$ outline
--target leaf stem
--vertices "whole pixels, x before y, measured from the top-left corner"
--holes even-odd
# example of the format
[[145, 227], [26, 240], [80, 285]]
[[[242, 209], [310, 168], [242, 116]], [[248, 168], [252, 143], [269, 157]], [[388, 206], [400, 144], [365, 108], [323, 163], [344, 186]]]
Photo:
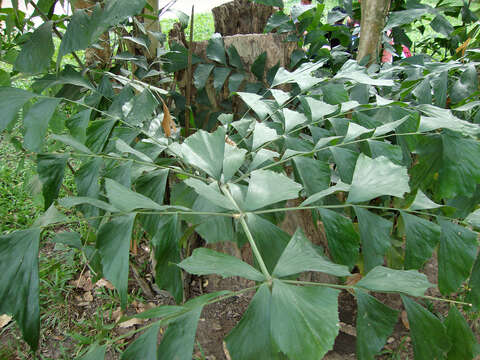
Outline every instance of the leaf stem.
[[256, 259], [259, 264], [261, 270], [268, 282], [271, 282], [272, 278], [268, 270], [258, 249], [251, 233], [245, 220], [245, 213], [241, 209], [231, 194], [226, 184], [220, 187], [226, 196], [233, 204], [238, 211], [240, 213], [235, 216], [241, 215], [239, 217], [240, 222], [249, 242], [253, 252]]
[[279, 280], [285, 283], [299, 285], [304, 285], [319, 286], [335, 288], [339, 289], [346, 290], [354, 289], [354, 286], [344, 285], [325, 283], [321, 283], [304, 281], [290, 280], [281, 280], [283, 279]]
[[441, 301], [456, 304], [463, 305], [471, 307], [474, 306], [470, 303], [468, 303], [460, 301], [455, 300], [447, 299], [440, 298], [426, 295], [422, 296], [421, 297], [421, 298], [438, 301]]

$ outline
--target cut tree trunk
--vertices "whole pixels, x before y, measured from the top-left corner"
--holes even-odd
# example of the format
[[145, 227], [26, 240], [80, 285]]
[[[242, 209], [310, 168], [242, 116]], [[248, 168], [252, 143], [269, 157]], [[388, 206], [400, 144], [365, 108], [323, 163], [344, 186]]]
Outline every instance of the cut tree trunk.
[[275, 11], [274, 7], [254, 3], [249, 0], [234, 0], [234, 1], [221, 5], [212, 9], [214, 19], [215, 31], [219, 33], [223, 36], [229, 36], [239, 34], [258, 34], [263, 32], [269, 18]]
[[385, 25], [386, 17], [390, 8], [390, 0], [363, 0], [361, 4], [361, 31], [359, 47], [357, 58], [358, 61], [362, 61], [366, 57], [368, 57], [368, 64], [377, 63], [381, 56], [381, 46], [382, 32]]

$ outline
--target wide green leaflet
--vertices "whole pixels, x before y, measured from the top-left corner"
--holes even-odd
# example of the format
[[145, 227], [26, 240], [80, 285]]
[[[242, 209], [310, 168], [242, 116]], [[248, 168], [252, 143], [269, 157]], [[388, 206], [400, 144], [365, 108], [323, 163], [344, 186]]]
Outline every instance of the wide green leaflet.
[[158, 100], [154, 96], [150, 90], [146, 89], [132, 99], [126, 104], [130, 109], [127, 116], [125, 118], [126, 122], [135, 126], [139, 126], [143, 125], [146, 121], [152, 118], [152, 114], [158, 105]]
[[158, 334], [160, 327], [160, 323], [155, 323], [148, 329], [130, 345], [128, 347], [122, 355], [120, 360], [135, 360], [139, 359], [146, 360], [157, 360], [157, 348]]
[[225, 150], [223, 162], [223, 175], [222, 182], [228, 182], [235, 174], [243, 164], [245, 157], [247, 153], [247, 150], [236, 147], [226, 143], [225, 146]]
[[23, 122], [25, 129], [24, 142], [25, 148], [33, 152], [42, 152], [43, 142], [47, 132], [49, 122], [52, 117], [55, 110], [60, 102], [60, 99], [52, 98], [39, 99], [33, 106], [32, 106], [24, 117]]
[[45, 209], [48, 209], [54, 200], [57, 199], [63, 180], [65, 168], [70, 154], [37, 154], [37, 170], [42, 186], [42, 191], [44, 198]]
[[308, 239], [307, 239], [302, 230], [298, 228], [285, 249], [276, 265], [272, 275], [278, 277], [284, 277], [300, 273], [306, 271], [316, 271], [338, 276], [347, 276], [351, 275], [346, 266], [333, 263], [319, 254]]
[[169, 207], [160, 205], [149, 198], [131, 190], [127, 188], [121, 184], [111, 179], [107, 178], [105, 180], [105, 187], [108, 199], [113, 206], [124, 212], [130, 212], [136, 209], [140, 209], [163, 210]]
[[259, 81], [263, 81], [265, 69], [265, 65], [267, 58], [267, 52], [265, 51], [257, 57], [253, 63], [250, 69], [253, 74], [255, 75], [258, 80]]
[[96, 41], [108, 28], [121, 22], [133, 14], [137, 14], [141, 12], [146, 2], [145, 0], [112, 0], [107, 3], [103, 9], [99, 5], [94, 6], [91, 14], [84, 10], [79, 10], [75, 11], [64, 35], [61, 43], [58, 55], [57, 61], [59, 64], [63, 56], [73, 51], [85, 49]]
[[466, 301], [472, 303], [472, 310], [477, 311], [480, 309], [480, 257], [478, 255], [473, 267], [468, 285], [471, 291], [467, 294]]
[[420, 269], [426, 261], [431, 257], [434, 249], [440, 241], [440, 237], [441, 231], [439, 226], [423, 218], [403, 212], [401, 213], [405, 228], [406, 243], [405, 254], [405, 269]]
[[265, 281], [265, 276], [250, 265], [235, 257], [208, 249], [204, 248], [200, 248], [194, 250], [192, 255], [177, 265], [189, 273], [197, 275], [201, 275], [218, 274], [225, 278], [226, 277], [239, 276], [252, 280], [259, 281]]
[[337, 212], [331, 210], [320, 208], [318, 210], [322, 218], [328, 243], [328, 247], [333, 260], [338, 263], [346, 265], [351, 268], [356, 264], [359, 253], [359, 237], [350, 219]]
[[181, 270], [175, 264], [181, 260], [179, 243], [180, 235], [179, 223], [177, 214], [172, 216], [162, 216], [157, 225], [157, 230], [151, 241], [154, 250], [155, 266], [155, 281], [160, 289], [164, 289], [170, 292], [178, 304], [183, 300], [183, 279]]
[[13, 121], [17, 114], [20, 109], [27, 101], [36, 96], [35, 94], [26, 91], [21, 89], [16, 88], [4, 87], [0, 87], [0, 107], [2, 110], [2, 115], [0, 118], [0, 131], [2, 131]]
[[127, 304], [127, 293], [129, 262], [129, 253], [130, 243], [134, 220], [136, 214], [131, 214], [114, 217], [108, 222], [102, 225], [99, 230], [97, 236], [97, 248], [100, 252], [104, 276], [115, 286], [119, 293], [121, 301], [122, 308], [125, 308]]
[[96, 153], [100, 153], [103, 149], [116, 123], [116, 120], [106, 120], [102, 119], [90, 122], [86, 132], [86, 140], [85, 144], [92, 152]]
[[33, 227], [45, 227], [49, 225], [57, 223], [68, 222], [68, 218], [62, 213], [57, 210], [53, 204], [47, 209], [48, 210], [37, 218], [32, 226]]
[[459, 80], [454, 83], [451, 89], [450, 94], [452, 101], [455, 103], [459, 102], [469, 97], [473, 92], [478, 91], [478, 75], [475, 67], [472, 63], [463, 71], [461, 75]]
[[219, 180], [222, 171], [225, 143], [225, 137], [226, 133], [224, 127], [219, 127], [214, 133], [208, 133], [202, 130], [197, 131], [195, 134], [190, 136], [182, 143], [181, 148], [182, 156], [185, 161], [191, 165], [202, 170], [215, 179]]
[[223, 67], [216, 67], [213, 72], [214, 76], [213, 85], [215, 90], [220, 91], [225, 83], [225, 82], [231, 71], [231, 69]]
[[90, 205], [104, 210], [112, 213], [116, 212], [120, 212], [120, 210], [108, 203], [98, 199], [89, 197], [65, 197], [58, 200], [60, 205], [68, 209], [80, 205]]
[[451, 341], [452, 345], [447, 355], [447, 360], [470, 360], [475, 358], [480, 352], [480, 346], [476, 338], [469, 325], [456, 306], [452, 306], [444, 323], [449, 337]]
[[256, 170], [251, 173], [247, 194], [245, 200], [245, 209], [243, 210], [251, 211], [285, 200], [297, 198], [302, 186], [284, 175], [268, 170]]
[[324, 287], [302, 287], [285, 284], [278, 280], [273, 280], [271, 311], [271, 329], [272, 337], [279, 349], [291, 359], [321, 359], [327, 352], [333, 348], [334, 341], [339, 332], [338, 321], [338, 297], [339, 291]]
[[253, 150], [255, 150], [266, 143], [269, 142], [276, 140], [278, 136], [277, 132], [273, 129], [262, 123], [257, 122], [256, 121], [255, 126], [253, 133]]
[[380, 266], [373, 269], [355, 285], [372, 291], [385, 292], [399, 292], [414, 296], [422, 296], [428, 288], [433, 286], [427, 279], [426, 275], [414, 270], [396, 270]]
[[211, 73], [215, 66], [212, 64], [198, 64], [198, 65], [195, 70], [194, 75], [193, 82], [198, 91], [204, 88]]
[[228, 65], [227, 64], [225, 49], [223, 39], [220, 34], [214, 34], [209, 41], [208, 44], [206, 51], [207, 58], [211, 60], [215, 61], [224, 65]]
[[380, 302], [372, 296], [361, 290], [356, 290], [357, 308], [357, 321], [356, 325], [357, 331], [357, 355], [359, 360], [367, 360], [374, 359], [375, 355], [380, 351], [385, 344], [388, 336], [392, 333], [398, 317], [399, 312], [394, 310]]
[[209, 186], [202, 181], [194, 178], [189, 178], [184, 181], [184, 183], [195, 190], [195, 192], [217, 206], [223, 208], [223, 209], [236, 210], [236, 208], [232, 202], [228, 199], [221, 193], [217, 183], [211, 183]]
[[466, 228], [445, 220], [439, 220], [442, 230], [440, 238], [440, 245], [438, 253], [438, 280], [439, 290], [444, 294], [448, 294], [457, 291], [459, 287], [462, 283], [469, 275], [476, 257], [478, 245], [477, 240], [477, 234]]
[[91, 347], [87, 353], [76, 359], [79, 360], [104, 360], [106, 352], [107, 346], [103, 345], [96, 344]]
[[406, 168], [395, 164], [385, 157], [381, 156], [374, 159], [368, 157], [362, 153], [358, 157], [353, 176], [351, 188], [346, 202], [353, 203], [367, 201], [383, 195], [389, 195], [402, 198], [405, 193], [410, 191], [409, 182], [409, 178]]
[[363, 208], [355, 207], [355, 212], [357, 216], [358, 220], [364, 263], [366, 274], [375, 267], [384, 263], [384, 256], [387, 250], [391, 246], [390, 235], [392, 228], [392, 223], [389, 221]]
[[271, 311], [272, 295], [267, 284], [262, 284], [250, 303], [242, 318], [235, 328], [229, 333], [225, 340], [228, 349], [233, 359], [238, 360], [250, 360], [265, 359], [278, 360], [279, 356], [272, 343], [271, 332]]
[[39, 291], [38, 258], [39, 244], [41, 231], [40, 227], [31, 229], [16, 231], [6, 235], [0, 236], [0, 314], [12, 314], [21, 329], [24, 338], [32, 349], [36, 351], [38, 347], [40, 326]]
[[243, 92], [236, 92], [240, 97], [247, 105], [251, 109], [256, 113], [260, 120], [264, 120], [268, 115], [272, 113], [272, 111], [268, 105], [262, 100], [264, 98], [261, 96], [253, 93]]
[[81, 153], [90, 154], [94, 154], [85, 145], [74, 138], [68, 135], [61, 135], [53, 134], [51, 137], [53, 140], [62, 142], [62, 143], [71, 147], [75, 150]]
[[324, 190], [312, 195], [312, 196], [308, 197], [305, 201], [301, 203], [301, 206], [307, 206], [316, 202], [329, 195], [333, 194], [337, 192], [345, 192], [350, 190], [350, 185], [342, 183], [340, 180], [337, 184]]
[[410, 332], [412, 339], [415, 357], [416, 360], [444, 359], [451, 346], [451, 342], [447, 334], [445, 327], [437, 317], [416, 302], [407, 297], [402, 295], [402, 300], [406, 310], [410, 327]]
[[328, 188], [331, 180], [331, 173], [329, 165], [327, 162], [301, 156], [292, 158], [296, 176], [303, 185], [305, 192], [307, 196], [312, 196], [312, 195]]
[[52, 29], [53, 21], [47, 21], [37, 28], [30, 37], [28, 41], [23, 45], [15, 63], [15, 69], [21, 72], [35, 74], [41, 72], [49, 67], [54, 53], [54, 46], [52, 38]]
[[356, 163], [359, 156], [359, 153], [346, 148], [338, 147], [331, 147], [330, 151], [332, 155], [342, 182], [350, 184], [352, 181], [354, 172], [356, 167]]

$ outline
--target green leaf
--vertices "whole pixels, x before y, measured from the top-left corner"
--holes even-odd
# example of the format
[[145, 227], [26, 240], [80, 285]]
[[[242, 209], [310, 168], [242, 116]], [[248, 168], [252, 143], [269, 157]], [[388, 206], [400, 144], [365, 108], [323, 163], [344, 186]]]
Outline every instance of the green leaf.
[[240, 56], [237, 50], [234, 45], [230, 45], [232, 46], [228, 47], [227, 52], [229, 60], [229, 64], [239, 70], [243, 70], [243, 64]]
[[448, 79], [448, 71], [444, 71], [432, 78], [432, 85], [434, 96], [434, 105], [435, 105], [441, 108], [445, 107], [447, 99]]
[[469, 360], [473, 359], [478, 355], [480, 348], [476, 338], [469, 325], [456, 306], [452, 306], [450, 310], [447, 318], [444, 323], [447, 331], [447, 334], [451, 341], [452, 345], [448, 353], [447, 358], [449, 360]]
[[371, 360], [378, 354], [385, 344], [389, 335], [393, 332], [398, 316], [399, 312], [390, 308], [365, 292], [358, 290], [355, 292], [357, 301], [357, 320], [356, 324], [357, 330], [357, 355], [359, 360]]
[[293, 158], [293, 163], [297, 179], [299, 179], [303, 186], [307, 196], [311, 196], [328, 188], [331, 180], [331, 176], [329, 164], [325, 161], [317, 160], [311, 158], [298, 156]]
[[93, 9], [93, 11], [90, 15], [86, 10], [76, 10], [73, 15], [70, 21], [61, 43], [58, 55], [57, 62], [59, 65], [63, 56], [71, 52], [84, 49], [88, 47], [92, 44], [111, 26], [118, 24], [128, 18], [140, 13], [145, 5], [145, 0], [112, 0], [102, 8], [97, 4]]
[[129, 253], [131, 236], [136, 213], [112, 218], [110, 221], [102, 225], [99, 230], [97, 236], [97, 242], [96, 246], [100, 253], [104, 277], [114, 285], [120, 294], [121, 305], [124, 310], [127, 304], [127, 292], [129, 264]]
[[331, 105], [321, 101], [315, 99], [311, 97], [302, 98], [302, 104], [306, 104], [308, 106], [304, 106], [305, 112], [307, 116], [311, 122], [316, 122], [320, 120], [325, 116], [332, 114], [338, 110], [338, 105]]
[[87, 204], [113, 213], [121, 211], [114, 206], [101, 200], [93, 198], [87, 197], [66, 197], [58, 200], [59, 204], [64, 207], [68, 209], [78, 205]]
[[439, 220], [442, 231], [440, 238], [440, 246], [438, 252], [438, 286], [442, 294], [447, 294], [456, 292], [463, 281], [467, 279], [470, 274], [477, 252], [477, 234], [466, 228], [445, 220]]
[[13, 121], [17, 114], [20, 109], [27, 101], [36, 96], [35, 94], [26, 91], [21, 89], [16, 88], [4, 87], [0, 87], [0, 107], [2, 110], [3, 115], [0, 118], [0, 131], [2, 131]]
[[253, 2], [270, 6], [274, 6], [283, 9], [284, 6], [283, 1], [284, 0], [250, 0]]
[[335, 262], [346, 265], [351, 268], [356, 264], [359, 253], [359, 237], [350, 219], [337, 212], [327, 209], [319, 208], [318, 210], [322, 218], [330, 253]]
[[414, 296], [422, 296], [428, 288], [433, 286], [427, 279], [426, 275], [414, 270], [396, 270], [380, 266], [373, 269], [355, 285], [372, 291], [385, 292], [396, 292], [403, 293]]
[[253, 139], [252, 150], [255, 150], [266, 143], [269, 142], [276, 140], [280, 136], [278, 136], [276, 131], [263, 123], [256, 122], [255, 124], [255, 128], [253, 132]]
[[429, 221], [417, 216], [401, 212], [402, 217], [405, 227], [406, 244], [405, 255], [405, 269], [420, 269], [426, 261], [431, 257], [434, 249], [440, 241], [440, 237], [441, 231], [439, 226]]
[[161, 359], [191, 360], [194, 347], [195, 336], [199, 319], [203, 308], [200, 306], [179, 317], [173, 322], [169, 326], [164, 335], [161, 343], [158, 348], [158, 353]]
[[214, 70], [214, 76], [213, 85], [215, 90], [220, 91], [224, 85], [226, 80], [229, 75], [231, 71], [231, 69], [224, 67], [216, 67]]
[[433, 30], [447, 37], [451, 36], [450, 35], [454, 30], [453, 26], [450, 23], [445, 17], [441, 15], [437, 15], [430, 24]]
[[264, 281], [265, 277], [257, 270], [248, 264], [235, 257], [205, 248], [200, 248], [194, 250], [192, 255], [177, 265], [189, 273], [197, 275], [204, 275], [217, 274], [225, 278], [228, 277], [239, 276], [256, 281]]
[[222, 182], [226, 183], [231, 179], [243, 164], [247, 150], [236, 147], [226, 143], [225, 146], [225, 150], [223, 162], [223, 171]]
[[76, 359], [79, 360], [104, 360], [106, 351], [106, 345], [104, 345], [100, 346], [99, 344], [95, 344], [90, 348], [88, 352], [81, 357]]
[[37, 28], [30, 37], [28, 41], [23, 45], [15, 63], [15, 70], [25, 73], [35, 74], [43, 71], [49, 68], [54, 52], [54, 46], [52, 38], [52, 21], [47, 21]]
[[427, 77], [419, 83], [412, 92], [413, 94], [416, 98], [418, 103], [421, 104], [431, 104], [432, 102], [432, 92], [431, 88], [430, 81]]
[[190, 136], [181, 144], [182, 157], [184, 158], [187, 163], [204, 171], [215, 179], [219, 180], [222, 171], [225, 143], [225, 137], [226, 133], [224, 127], [219, 127], [215, 132], [211, 133], [201, 130]]
[[39, 292], [38, 256], [41, 228], [32, 228], [32, 229], [16, 231], [6, 235], [0, 236], [0, 313], [5, 314], [12, 314], [21, 329], [24, 339], [35, 352], [38, 348], [40, 325]]
[[390, 234], [392, 230], [392, 223], [378, 215], [374, 214], [363, 208], [355, 207], [355, 212], [357, 216], [360, 234], [360, 238], [362, 243], [362, 251], [364, 259], [365, 271], [367, 273], [378, 265], [383, 265], [385, 253], [391, 245]]
[[292, 237], [276, 265], [272, 275], [278, 277], [284, 277], [307, 271], [317, 271], [336, 276], [347, 276], [351, 275], [346, 266], [333, 263], [329, 260], [318, 254], [318, 253], [310, 242], [305, 236], [302, 230], [298, 228]]
[[246, 218], [247, 220], [247, 224], [262, 257], [269, 272], [272, 272], [288, 243], [290, 239], [290, 235], [289, 235], [277, 226], [256, 214], [248, 213]]
[[374, 131], [372, 129], [368, 129], [364, 127], [353, 122], [349, 122], [348, 126], [347, 135], [346, 133], [343, 143], [348, 143], [364, 134], [371, 133]]
[[407, 10], [391, 12], [387, 23], [384, 28], [387, 30], [402, 25], [412, 23], [412, 21], [428, 13], [432, 12], [432, 7], [423, 5], [423, 7], [416, 8], [412, 8]]
[[434, 209], [444, 206], [435, 203], [431, 200], [419, 189], [418, 188], [415, 198], [413, 202], [409, 207], [408, 209], [413, 211], [414, 210], [419, 210]]
[[229, 77], [228, 82], [228, 90], [231, 92], [235, 92], [239, 90], [242, 84], [246, 77], [243, 73], [237, 73], [235, 72]]
[[39, 178], [42, 184], [42, 191], [45, 201], [45, 210], [49, 208], [52, 203], [58, 196], [63, 180], [64, 172], [69, 156], [68, 154], [37, 154], [37, 171], [39, 175]]
[[58, 211], [53, 204], [52, 204], [45, 213], [38, 217], [35, 221], [32, 227], [45, 227], [52, 224], [63, 222], [67, 222], [68, 218], [63, 214]]
[[72, 137], [82, 143], [85, 143], [86, 135], [86, 129], [88, 125], [90, 119], [91, 111], [89, 108], [88, 110], [84, 110], [77, 113], [73, 115], [68, 119], [66, 121], [66, 126], [69, 130]]
[[[159, 204], [163, 204], [169, 171], [168, 169], [158, 169], [160, 170], [150, 171], [139, 177], [135, 183], [135, 191], [151, 199]], [[155, 235], [159, 227], [161, 215], [153, 214], [149, 215], [139, 214], [139, 220], [143, 227], [151, 236]]]
[[238, 360], [251, 360], [264, 359], [279, 360], [279, 355], [274, 349], [271, 337], [271, 308], [272, 296], [269, 288], [267, 284], [262, 284], [253, 298], [239, 323], [227, 336], [225, 340], [228, 349], [233, 359]]
[[382, 156], [386, 157], [393, 163], [398, 165], [402, 165], [404, 161], [403, 162], [403, 157], [402, 148], [397, 145], [393, 145], [383, 141], [377, 141], [368, 139], [367, 142], [371, 153], [371, 157], [375, 159], [376, 158]]
[[234, 204], [227, 198], [221, 193], [217, 183], [211, 183], [209, 186], [202, 181], [194, 178], [189, 178], [184, 181], [185, 184], [191, 187], [195, 190], [198, 195], [202, 196], [209, 201], [214, 204], [224, 209], [237, 210]]
[[322, 85], [323, 100], [327, 103], [333, 105], [337, 105], [348, 101], [349, 99], [348, 93], [345, 89], [343, 84], [329, 83], [323, 86]]
[[101, 153], [116, 123], [116, 120], [96, 120], [89, 123], [87, 130], [87, 136], [85, 144], [92, 152], [97, 153]]
[[154, 250], [154, 254], [156, 262], [155, 271], [155, 281], [160, 289], [164, 289], [170, 292], [177, 303], [181, 303], [183, 299], [183, 279], [181, 270], [175, 265], [181, 260], [180, 255], [180, 249], [178, 241], [180, 237], [178, 215], [163, 217], [157, 226], [157, 231], [154, 235], [151, 241]]
[[155, 110], [158, 105], [158, 101], [149, 89], [145, 89], [140, 94], [136, 96], [127, 103], [124, 107], [131, 107], [130, 110], [125, 118], [126, 122], [135, 126], [143, 126], [146, 122], [152, 118], [152, 114]]
[[212, 64], [199, 64], [196, 68], [194, 74], [194, 86], [199, 90], [203, 89], [204, 88], [211, 73], [215, 66]]
[[338, 297], [339, 291], [324, 287], [302, 287], [285, 284], [278, 280], [274, 280], [273, 285], [271, 311], [271, 329], [272, 337], [279, 349], [291, 359], [321, 359], [327, 352], [333, 348], [334, 341], [339, 332], [338, 321]]
[[245, 201], [245, 209], [243, 210], [252, 211], [285, 200], [297, 198], [301, 189], [302, 189], [301, 185], [293, 181], [285, 175], [267, 170], [254, 170], [251, 174], [249, 185]]
[[463, 71], [461, 75], [459, 80], [454, 83], [450, 92], [450, 95], [453, 103], [459, 102], [469, 97], [476, 91], [478, 91], [478, 75], [475, 67], [472, 63]]
[[136, 209], [142, 209], [163, 210], [168, 207], [158, 204], [149, 198], [133, 191], [129, 189], [117, 182], [111, 179], [107, 178], [105, 180], [105, 185], [107, 196], [113, 206], [124, 212], [130, 212]]
[[146, 360], [157, 360], [157, 347], [158, 335], [160, 327], [160, 323], [156, 323], [148, 329], [139, 337], [132, 343], [128, 347], [121, 356], [121, 360], [135, 360], [139, 359]]
[[294, 128], [307, 122], [307, 119], [305, 115], [296, 111], [291, 110], [287, 108], [283, 108], [283, 113], [285, 120], [285, 133], [290, 133]]
[[395, 164], [385, 157], [381, 156], [374, 159], [368, 157], [362, 153], [358, 157], [353, 176], [352, 183], [347, 202], [351, 203], [367, 201], [383, 195], [397, 196], [402, 198], [403, 194], [410, 191], [409, 183], [409, 179], [406, 168]]
[[83, 247], [80, 234], [76, 232], [62, 231], [64, 232], [57, 233], [51, 242], [63, 244], [70, 247], [80, 250], [82, 250]]
[[341, 192], [345, 192], [350, 190], [350, 185], [342, 183], [340, 180], [337, 184], [324, 190], [312, 195], [312, 196], [308, 197], [305, 201], [300, 204], [300, 206], [306, 206], [310, 205], [327, 196], [335, 193], [340, 191]]
[[267, 52], [265, 51], [257, 57], [254, 61], [250, 69], [251, 71], [256, 77], [260, 82], [263, 81], [265, 69], [265, 66], [267, 58]]
[[260, 120], [264, 120], [268, 115], [272, 113], [272, 111], [268, 105], [263, 101], [263, 97], [259, 95], [253, 93], [243, 92], [236, 92], [240, 97], [247, 105], [251, 109], [256, 113]]
[[25, 130], [24, 142], [25, 148], [33, 152], [41, 152], [45, 136], [48, 128], [48, 124], [54, 113], [56, 108], [60, 102], [60, 99], [52, 98], [45, 98], [38, 101], [30, 108], [23, 121], [26, 132]]
[[480, 309], [480, 257], [478, 255], [473, 267], [468, 285], [470, 292], [468, 293], [465, 301], [472, 303], [472, 310], [477, 311]]
[[347, 183], [351, 183], [352, 181], [356, 163], [359, 156], [359, 153], [346, 148], [336, 147], [330, 147], [330, 151], [332, 155], [342, 182]]
[[72, 147], [73, 149], [86, 154], [94, 154], [90, 151], [91, 150], [74, 138], [70, 136], [66, 135], [58, 135], [54, 134], [50, 137], [53, 139], [61, 142]]
[[451, 346], [451, 342], [444, 326], [439, 319], [430, 312], [414, 301], [405, 296], [402, 295], [402, 299], [407, 313], [410, 326], [410, 331], [413, 344], [415, 359], [418, 360], [444, 359]]
[[222, 36], [219, 34], [214, 34], [210, 39], [207, 46], [206, 53], [208, 59], [212, 60], [227, 66], [227, 62], [226, 57], [224, 44]]

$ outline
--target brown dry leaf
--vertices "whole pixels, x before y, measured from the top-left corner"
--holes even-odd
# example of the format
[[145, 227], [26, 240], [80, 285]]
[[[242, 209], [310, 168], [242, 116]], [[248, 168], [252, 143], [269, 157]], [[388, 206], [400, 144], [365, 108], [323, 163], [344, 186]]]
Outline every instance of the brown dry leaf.
[[133, 318], [131, 319], [126, 321], [119, 324], [118, 326], [121, 328], [126, 328], [131, 327], [136, 325], [140, 325], [143, 324], [144, 320], [143, 319]]
[[70, 280], [70, 285], [74, 286], [76, 288], [80, 288], [86, 291], [89, 291], [93, 289], [93, 285], [91, 279], [90, 272], [88, 271], [80, 275], [79, 278], [75, 280]]
[[404, 326], [408, 331], [410, 328], [408, 318], [407, 312], [404, 309], [401, 314], [401, 319]]
[[233, 146], [237, 146], [237, 144], [226, 135], [225, 138], [225, 142], [230, 145]]
[[465, 52], [471, 40], [470, 36], [467, 40], [456, 49], [456, 53], [462, 52], [462, 56], [466, 55], [465, 54]]
[[6, 326], [12, 319], [12, 317], [8, 315], [4, 314], [2, 315], [0, 315], [0, 329]]
[[95, 287], [99, 288], [104, 287], [109, 288], [107, 289], [113, 290], [115, 289], [113, 285], [107, 280], [102, 278], [95, 283]]
[[112, 319], [116, 322], [120, 319], [123, 313], [120, 307], [117, 308], [117, 309], [112, 312]]
[[91, 302], [93, 301], [93, 297], [90, 291], [86, 292], [85, 292], [83, 296], [83, 299], [86, 301]]
[[175, 124], [172, 119], [171, 115], [167, 106], [163, 101], [162, 99], [164, 116], [162, 122], [162, 127], [166, 136], [167, 137], [171, 137], [172, 128], [174, 132], [175, 130], [176, 132], [176, 128]]

